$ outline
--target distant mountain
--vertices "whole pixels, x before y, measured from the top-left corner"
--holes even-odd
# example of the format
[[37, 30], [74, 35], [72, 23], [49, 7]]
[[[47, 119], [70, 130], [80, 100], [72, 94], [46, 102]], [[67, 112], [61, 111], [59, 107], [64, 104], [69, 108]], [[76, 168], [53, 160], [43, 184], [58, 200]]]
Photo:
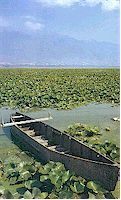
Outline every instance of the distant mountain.
[[24, 33], [13, 31], [0, 31], [0, 62], [13, 63], [13, 64], [18, 63], [33, 63], [42, 65], [46, 64], [51, 65], [84, 65], [90, 66], [88, 65], [103, 66], [119, 66], [119, 45], [111, 43], [105, 42], [98, 42], [94, 40], [89, 41], [79, 40], [70, 37], [57, 34], [45, 33], [42, 32], [38, 34], [36, 33]]

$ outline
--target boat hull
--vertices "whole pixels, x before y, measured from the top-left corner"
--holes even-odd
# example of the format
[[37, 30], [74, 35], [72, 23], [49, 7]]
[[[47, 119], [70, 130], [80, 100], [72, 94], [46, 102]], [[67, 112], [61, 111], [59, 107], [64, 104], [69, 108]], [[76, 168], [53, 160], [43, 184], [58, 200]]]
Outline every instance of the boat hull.
[[[119, 167], [114, 164], [113, 162], [111, 163], [104, 163], [104, 162], [106, 158], [102, 156], [102, 162], [99, 162], [95, 160], [91, 160], [83, 158], [76, 157], [76, 156], [51, 150], [47, 147], [39, 143], [33, 139], [33, 138], [26, 134], [26, 132], [21, 130], [18, 126], [13, 126], [11, 129], [12, 136], [26, 147], [30, 153], [34, 154], [36, 158], [44, 162], [47, 162], [51, 160], [57, 162], [62, 162], [65, 166], [68, 169], [73, 172], [77, 175], [81, 176], [88, 180], [92, 180], [100, 182], [101, 185], [106, 189], [110, 191], [115, 189], [116, 183], [118, 179]], [[41, 131], [46, 132], [47, 129], [51, 132], [55, 130], [55, 129], [43, 123], [37, 123], [33, 125], [37, 126], [36, 127], [40, 128]], [[77, 146], [81, 144], [79, 142], [72, 138], [71, 139], [71, 146], [73, 146], [73, 148], [80, 148]], [[87, 150], [87, 154], [91, 152], [91, 154], [94, 154], [94, 152], [84, 146], [84, 150], [82, 148], [80, 145], [81, 152], [82, 150], [85, 151], [85, 158], [90, 156], [86, 154]], [[65, 144], [69, 145], [68, 135], [64, 134], [65, 136], [64, 141], [66, 140]], [[57, 130], [55, 131], [59, 133], [58, 134], [62, 135], [63, 134], [59, 131]], [[51, 138], [51, 133], [50, 136]]]

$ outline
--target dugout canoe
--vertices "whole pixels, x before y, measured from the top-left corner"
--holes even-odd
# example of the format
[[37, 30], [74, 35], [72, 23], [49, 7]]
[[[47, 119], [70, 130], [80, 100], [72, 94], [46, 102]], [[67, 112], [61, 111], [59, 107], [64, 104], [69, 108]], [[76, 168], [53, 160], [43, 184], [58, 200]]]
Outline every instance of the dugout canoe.
[[[19, 125], [15, 125], [11, 127], [11, 132], [12, 136], [26, 147], [30, 153], [34, 154], [39, 160], [46, 162], [50, 161], [61, 162], [65, 165], [65, 167], [71, 171], [75, 172], [75, 174], [83, 177], [88, 180], [93, 180], [99, 182], [106, 189], [110, 191], [114, 190], [118, 179], [119, 171], [119, 166], [111, 160], [79, 141], [69, 135], [58, 130], [42, 122], [33, 122]], [[13, 115], [11, 115], [11, 122], [16, 122], [28, 120], [33, 119], [23, 114], [17, 112]]]

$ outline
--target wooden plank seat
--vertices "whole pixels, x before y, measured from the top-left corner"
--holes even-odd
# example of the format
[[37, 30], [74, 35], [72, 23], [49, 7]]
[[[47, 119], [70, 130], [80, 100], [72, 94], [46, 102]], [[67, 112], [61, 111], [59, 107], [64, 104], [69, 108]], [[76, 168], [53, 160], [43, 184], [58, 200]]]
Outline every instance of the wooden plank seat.
[[37, 142], [46, 146], [48, 146], [48, 140], [42, 139], [42, 137], [40, 136], [36, 136], [32, 138], [37, 141]]
[[22, 131], [25, 131], [30, 130], [30, 127], [21, 127]]
[[57, 146], [55, 145], [51, 146], [48, 146], [49, 149], [55, 151], [55, 150]]
[[27, 129], [26, 134], [31, 136], [34, 137], [35, 135], [35, 131], [33, 130], [28, 130]]

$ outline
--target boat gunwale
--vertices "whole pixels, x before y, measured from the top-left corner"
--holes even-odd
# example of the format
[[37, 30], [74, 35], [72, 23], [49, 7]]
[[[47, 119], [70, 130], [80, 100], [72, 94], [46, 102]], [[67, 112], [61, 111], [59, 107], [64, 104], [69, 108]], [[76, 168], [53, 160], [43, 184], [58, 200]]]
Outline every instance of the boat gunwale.
[[[72, 158], [85, 161], [98, 164], [105, 165], [113, 167], [117, 167], [119, 168], [118, 164], [114, 162], [105, 156], [99, 153], [95, 150], [88, 146], [83, 143], [84, 142], [79, 141], [73, 137], [68, 134], [67, 135], [64, 131], [64, 133], [60, 131], [61, 134], [64, 134], [68, 136], [81, 144], [87, 147], [98, 154], [99, 155], [103, 156], [103, 157], [113, 163], [108, 163], [104, 162], [91, 160], [86, 158], [76, 157], [76, 156], [65, 153], [62, 153], [58, 151], [54, 150], [54, 151], [50, 149], [46, 146], [44, 144], [37, 142], [39, 141], [34, 140], [34, 137], [31, 136], [26, 133], [26, 131], [24, 131], [18, 126], [20, 125], [14, 125], [15, 127], [19, 129], [19, 130], [25, 134], [30, 138], [32, 139], [39, 144], [48, 150], [48, 151], [55, 152], [61, 155], [66, 155], [68, 157], [72, 157]], [[46, 126], [50, 126], [53, 130], [58, 131], [57, 129], [45, 123], [41, 122], [36, 122], [40, 124], [41, 123], [42, 123]], [[34, 119], [26, 115], [22, 114], [23, 116], [28, 117], [32, 119]], [[12, 117], [11, 115], [11, 119], [12, 121]], [[16, 112], [19, 114], [21, 113]]]

